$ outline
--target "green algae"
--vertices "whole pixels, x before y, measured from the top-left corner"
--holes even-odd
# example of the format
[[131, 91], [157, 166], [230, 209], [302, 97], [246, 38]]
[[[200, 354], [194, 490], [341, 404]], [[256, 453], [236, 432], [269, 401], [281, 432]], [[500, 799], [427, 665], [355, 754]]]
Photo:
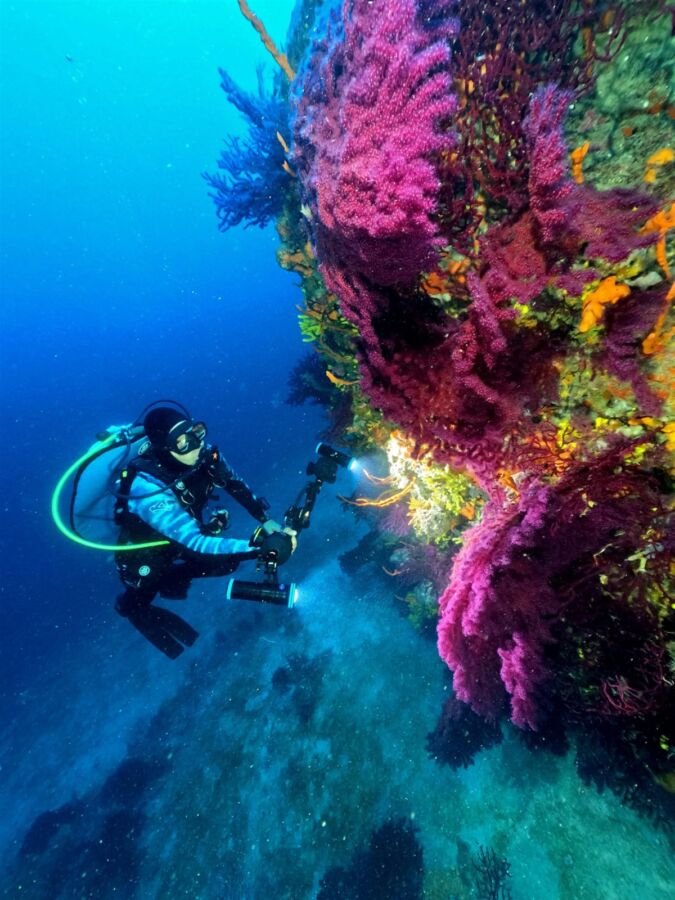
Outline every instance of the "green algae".
[[[629, 18], [625, 42], [620, 51], [609, 63], [597, 65], [597, 78], [593, 91], [573, 105], [566, 130], [571, 147], [590, 141], [590, 150], [584, 161], [584, 173], [588, 181], [601, 190], [617, 187], [645, 187], [646, 161], [652, 154], [665, 147], [675, 148], [675, 43], [669, 14]], [[650, 190], [666, 201], [675, 195], [675, 164], [662, 168]]]

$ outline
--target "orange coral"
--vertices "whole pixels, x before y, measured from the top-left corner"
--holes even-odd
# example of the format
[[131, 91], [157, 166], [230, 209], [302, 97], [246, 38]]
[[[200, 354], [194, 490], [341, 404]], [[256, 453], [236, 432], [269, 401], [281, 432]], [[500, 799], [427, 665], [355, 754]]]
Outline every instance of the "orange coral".
[[[655, 247], [656, 258], [667, 278], [671, 279], [671, 274], [667, 259], [666, 246], [666, 235], [668, 231], [675, 227], [675, 203], [672, 203], [649, 219], [643, 228], [642, 232], [657, 232], [659, 236]], [[675, 298], [675, 284], [672, 284], [665, 299], [664, 306], [651, 333], [643, 340], [642, 348], [645, 355], [652, 355], [663, 352], [675, 335], [675, 326], [663, 334], [663, 329], [667, 318], [670, 305]], [[655, 154], [647, 163], [651, 161], [659, 154]]]
[[596, 288], [590, 291], [584, 298], [582, 316], [579, 328], [580, 333], [585, 333], [601, 320], [605, 306], [614, 303], [630, 294], [630, 288], [626, 285], [617, 283], [616, 276], [609, 276], [601, 281]]
[[664, 421], [650, 417], [629, 418], [629, 425], [640, 425], [655, 432], [662, 433], [665, 439], [665, 446], [668, 452], [675, 452], [675, 421]]
[[668, 422], [663, 425], [662, 430], [666, 438], [666, 447], [669, 452], [675, 452], [675, 422]]
[[390, 475], [382, 477], [376, 476], [372, 474], [364, 467], [361, 471], [364, 476], [368, 480], [372, 483], [382, 485], [389, 485], [394, 484], [395, 481], [394, 476]]
[[[276, 132], [276, 137], [283, 150], [286, 155], [289, 155], [290, 149], [287, 143], [279, 131]], [[285, 159], [281, 167], [292, 177], [297, 177], [296, 174], [291, 167], [287, 159]]]
[[577, 184], [581, 184], [584, 182], [583, 167], [583, 161], [590, 147], [590, 142], [585, 142], [584, 144], [578, 147], [571, 152], [570, 156], [572, 163], [572, 174], [574, 179]]
[[672, 284], [665, 299], [664, 307], [652, 331], [643, 341], [642, 348], [645, 355], [653, 355], [666, 349], [669, 342], [675, 335], [675, 326], [662, 335], [662, 330], [667, 317], [670, 304], [675, 298], [675, 284]]
[[670, 148], [662, 148], [650, 156], [646, 163], [647, 167], [644, 177], [645, 183], [654, 183], [656, 180], [657, 170], [667, 164], [672, 163], [675, 159], [675, 151]]
[[325, 374], [331, 383], [337, 386], [351, 386], [355, 385], [359, 383], [358, 379], [356, 380], [346, 380], [335, 375], [329, 370], [326, 370]]
[[238, 0], [238, 4], [241, 11], [244, 16], [253, 26], [259, 35], [265, 47], [285, 73], [290, 82], [295, 78], [295, 72], [291, 66], [286, 55], [278, 50], [262, 22], [252, 11], [245, 0]]
[[294, 271], [304, 277], [309, 277], [314, 273], [313, 256], [310, 244], [307, 242], [303, 249], [294, 252], [284, 249], [277, 251], [277, 259], [281, 267], [287, 270]]
[[464, 272], [470, 267], [470, 261], [465, 258], [460, 260], [452, 260], [446, 264], [441, 264], [441, 270], [429, 273], [422, 281], [420, 286], [430, 297], [441, 298], [445, 295], [452, 294], [464, 295], [465, 291], [466, 279]]
[[647, 166], [662, 166], [675, 160], [675, 151], [671, 148], [662, 148], [650, 156], [647, 161]]
[[476, 515], [476, 507], [475, 503], [468, 501], [460, 508], [459, 513], [463, 516], [470, 521], [474, 519]]
[[442, 274], [436, 272], [432, 272], [425, 277], [421, 283], [422, 289], [428, 294], [433, 297], [438, 297], [448, 292], [448, 283]]
[[[531, 464], [536, 468], [550, 475], [562, 475], [575, 461], [575, 451], [577, 447], [577, 442], [569, 426], [565, 426], [556, 432], [550, 428], [543, 427], [532, 434], [524, 437], [524, 446]], [[503, 483], [517, 490], [516, 484], [510, 484], [506, 478]]]
[[656, 246], [656, 257], [667, 278], [671, 279], [671, 276], [666, 256], [666, 235], [668, 231], [675, 227], [675, 203], [672, 204], [657, 213], [647, 221], [640, 232], [657, 232], [659, 236]]
[[371, 499], [362, 497], [358, 497], [353, 500], [339, 495], [339, 499], [346, 503], [359, 507], [373, 507], [382, 508], [390, 506], [398, 502], [412, 490], [413, 482], [408, 482], [404, 487], [396, 491], [384, 491], [379, 497]]

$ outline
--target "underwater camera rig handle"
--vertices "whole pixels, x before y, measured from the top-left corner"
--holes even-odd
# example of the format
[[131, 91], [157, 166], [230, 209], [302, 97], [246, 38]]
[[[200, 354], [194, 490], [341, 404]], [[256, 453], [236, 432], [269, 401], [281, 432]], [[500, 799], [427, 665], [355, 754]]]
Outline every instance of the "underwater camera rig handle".
[[[285, 585], [278, 582], [277, 568], [288, 560], [292, 552], [292, 538], [282, 530], [268, 535], [261, 526], [254, 534], [251, 543], [260, 550], [257, 569], [262, 570], [263, 582], [231, 580], [228, 586], [227, 599], [244, 599], [293, 607], [297, 597], [297, 586], [293, 583]], [[289, 507], [284, 515], [284, 523], [287, 528], [292, 528], [297, 533], [309, 527], [311, 514], [323, 483], [335, 483], [339, 467], [347, 468], [352, 461], [350, 456], [324, 443], [319, 443], [316, 449], [318, 459], [309, 463], [305, 472], [313, 477], [300, 492], [294, 504]]]
[[316, 450], [318, 459], [309, 463], [305, 472], [314, 478], [303, 488], [294, 504], [289, 507], [284, 516], [285, 526], [293, 528], [297, 533], [310, 526], [310, 516], [323, 483], [335, 483], [339, 467], [347, 468], [352, 461], [350, 456], [324, 443], [318, 443]]

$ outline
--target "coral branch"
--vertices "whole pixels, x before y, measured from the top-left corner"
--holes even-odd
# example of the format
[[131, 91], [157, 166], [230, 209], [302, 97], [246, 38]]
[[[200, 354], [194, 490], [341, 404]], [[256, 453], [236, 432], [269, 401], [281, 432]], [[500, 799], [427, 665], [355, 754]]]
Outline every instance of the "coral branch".
[[274, 43], [262, 22], [252, 11], [245, 0], [237, 0], [240, 10], [246, 19], [250, 21], [256, 31], [259, 35], [265, 47], [287, 76], [288, 80], [292, 82], [295, 77], [295, 72], [291, 66], [286, 55], [280, 52]]
[[220, 69], [221, 87], [229, 101], [247, 120], [249, 133], [247, 138], [229, 137], [217, 163], [221, 173], [214, 175], [203, 173], [204, 178], [213, 190], [210, 195], [216, 206], [220, 230], [224, 231], [241, 223], [264, 227], [281, 212], [285, 184], [288, 180], [284, 170], [286, 163], [283, 146], [276, 137], [287, 125], [287, 107], [281, 100], [265, 91], [262, 79], [262, 72], [258, 72], [258, 96], [243, 91], [225, 71]]

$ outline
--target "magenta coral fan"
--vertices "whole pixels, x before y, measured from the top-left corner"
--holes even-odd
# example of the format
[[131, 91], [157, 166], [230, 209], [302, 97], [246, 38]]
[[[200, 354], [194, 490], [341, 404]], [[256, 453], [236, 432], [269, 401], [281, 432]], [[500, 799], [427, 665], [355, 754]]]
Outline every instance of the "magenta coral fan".
[[535, 93], [531, 101], [528, 115], [523, 122], [526, 137], [529, 163], [528, 195], [530, 207], [539, 226], [540, 240], [544, 245], [570, 241], [569, 233], [575, 210], [573, 203], [574, 183], [569, 177], [566, 146], [563, 134], [563, 125], [572, 96], [570, 92], [561, 91], [554, 85], [548, 85]]
[[[441, 618], [438, 629], [439, 653], [452, 670], [455, 694], [481, 715], [496, 718], [510, 701], [512, 721], [518, 726], [537, 730], [546, 716], [547, 705], [556, 694], [553, 644], [587, 624], [590, 609], [599, 609], [602, 616], [621, 621], [649, 608], [644, 579], [627, 564], [651, 527], [666, 528], [658, 481], [623, 460], [629, 448], [619, 441], [601, 456], [572, 466], [554, 486], [532, 480], [513, 504], [494, 499], [485, 506], [482, 521], [466, 534], [464, 546], [456, 558], [450, 581], [440, 600]], [[662, 546], [659, 564], [667, 568], [667, 554]]]
[[456, 696], [471, 705], [474, 711], [488, 718], [494, 718], [504, 710], [507, 693], [512, 697], [512, 718], [517, 725], [536, 729], [538, 725], [537, 690], [548, 674], [542, 663], [545, 644], [551, 639], [546, 620], [557, 612], [558, 602], [543, 573], [538, 578], [529, 571], [528, 557], [557, 512], [553, 489], [537, 484], [528, 489], [517, 504], [504, 507], [493, 501], [485, 507], [481, 523], [470, 531], [456, 560], [450, 583], [440, 598], [439, 653], [453, 672], [453, 685]]
[[[432, 158], [452, 145], [452, 137], [441, 129], [455, 108], [455, 99], [451, 93], [450, 52], [447, 42], [438, 39], [438, 30], [427, 31], [417, 22], [415, 0], [344, 0], [340, 34], [316, 45], [306, 68], [299, 78], [295, 99], [295, 161], [316, 226], [315, 241], [328, 287], [335, 290], [331, 276], [336, 269], [347, 269], [381, 285], [413, 282], [433, 258], [440, 242], [434, 218], [439, 182]], [[445, 37], [453, 36], [454, 23], [448, 23]]]
[[549, 256], [571, 260], [578, 256], [603, 259], [618, 263], [635, 250], [649, 245], [655, 241], [654, 234], [639, 234], [639, 228], [658, 210], [658, 204], [651, 198], [634, 190], [618, 188], [602, 192], [586, 185], [576, 185], [569, 177], [566, 145], [563, 133], [563, 127], [572, 95], [551, 84], [537, 91], [532, 98], [528, 115], [524, 122], [529, 164], [528, 192], [530, 209], [538, 225], [538, 240]]
[[[585, 283], [598, 276], [593, 268], [577, 266], [586, 257], [623, 258], [646, 241], [637, 229], [652, 209], [652, 201], [634, 193], [614, 191], [602, 193], [572, 183], [562, 129], [570, 95], [550, 85], [535, 93], [524, 127], [527, 139], [529, 173], [528, 186], [530, 207], [514, 218], [491, 226], [479, 241], [481, 264], [467, 276], [471, 302], [463, 318], [445, 320], [415, 291], [376, 285], [358, 270], [329, 255], [322, 264], [329, 288], [339, 296], [345, 315], [359, 328], [362, 388], [380, 410], [441, 461], [465, 464], [483, 482], [493, 476], [504, 437], [521, 423], [525, 414], [555, 396], [555, 374], [552, 363], [562, 350], [559, 339], [540, 328], [518, 328], [513, 302], [532, 303], [548, 286], [580, 295]], [[350, 255], [342, 245], [343, 259]], [[617, 222], [615, 212], [624, 211]]]

